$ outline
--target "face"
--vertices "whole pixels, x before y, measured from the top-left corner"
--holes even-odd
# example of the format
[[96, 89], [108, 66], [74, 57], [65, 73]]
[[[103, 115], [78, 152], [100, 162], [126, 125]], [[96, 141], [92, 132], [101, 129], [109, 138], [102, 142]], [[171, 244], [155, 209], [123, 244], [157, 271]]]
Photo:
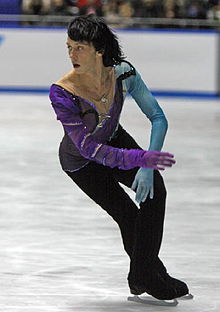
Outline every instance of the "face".
[[71, 40], [68, 36], [67, 41], [67, 45], [68, 53], [75, 71], [77, 73], [86, 73], [92, 71], [95, 67], [99, 58], [103, 56], [98, 52], [97, 52], [92, 44], [85, 42], [75, 41]]

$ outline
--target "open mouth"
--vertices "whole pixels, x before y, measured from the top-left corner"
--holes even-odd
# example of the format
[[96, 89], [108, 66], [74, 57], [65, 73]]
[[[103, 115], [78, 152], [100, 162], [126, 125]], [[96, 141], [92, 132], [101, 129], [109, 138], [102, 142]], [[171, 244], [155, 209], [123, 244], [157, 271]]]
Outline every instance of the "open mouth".
[[79, 68], [81, 66], [78, 64], [73, 64], [74, 69], [75, 68]]

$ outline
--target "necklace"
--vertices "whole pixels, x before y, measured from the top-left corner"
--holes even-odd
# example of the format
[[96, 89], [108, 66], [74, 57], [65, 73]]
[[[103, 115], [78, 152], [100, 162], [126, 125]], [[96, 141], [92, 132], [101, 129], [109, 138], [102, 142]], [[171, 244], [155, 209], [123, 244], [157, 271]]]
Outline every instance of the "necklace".
[[[103, 112], [105, 113], [99, 113], [98, 118], [99, 116], [99, 121], [97, 126], [98, 128], [102, 128], [105, 121], [106, 120], [111, 118], [111, 117], [108, 112]], [[101, 97], [100, 101], [101, 103], [105, 108], [107, 111], [106, 106], [108, 103], [109, 102], [106, 94], [105, 94]]]
[[99, 119], [97, 126], [97, 128], [102, 128], [104, 124], [104, 123], [106, 120], [111, 118], [111, 116], [107, 113], [102, 113], [98, 115]]
[[108, 104], [108, 101], [107, 94], [105, 94], [101, 97], [100, 102], [104, 104]]
[[[102, 128], [106, 120], [110, 119], [111, 117], [109, 113], [109, 104], [112, 99], [113, 99], [115, 80], [114, 74], [114, 70], [111, 70], [104, 82], [104, 86], [102, 89], [101, 96], [97, 94], [97, 89], [94, 85], [92, 89], [92, 81], [91, 83], [86, 85], [82, 82], [81, 86], [79, 86], [77, 91], [75, 93], [94, 104], [98, 113], [98, 121], [97, 128]], [[102, 93], [104, 90], [104, 94]]]
[[[106, 120], [111, 118], [111, 117], [108, 112], [103, 112], [105, 113], [99, 113], [98, 118], [99, 116], [99, 121], [97, 126], [98, 128], [102, 128], [104, 123]], [[109, 95], [107, 94], [103, 94], [103, 95], [100, 100], [101, 104], [103, 104], [104, 107], [107, 111], [108, 109], [106, 107], [107, 104], [108, 106], [109, 101], [107, 97]]]

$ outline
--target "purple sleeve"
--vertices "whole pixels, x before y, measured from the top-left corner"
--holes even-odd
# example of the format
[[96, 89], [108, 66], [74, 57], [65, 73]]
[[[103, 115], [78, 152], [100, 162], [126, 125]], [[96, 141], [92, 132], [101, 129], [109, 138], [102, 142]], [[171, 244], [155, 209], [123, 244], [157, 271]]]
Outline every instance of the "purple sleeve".
[[139, 166], [140, 167], [146, 167], [146, 151], [138, 150], [134, 149], [132, 150], [116, 148], [109, 146], [104, 144], [98, 143], [94, 140], [92, 133], [88, 132], [87, 128], [80, 117], [80, 113], [79, 109], [75, 103], [73, 98], [66, 92], [57, 86], [53, 85], [50, 90], [50, 98], [58, 120], [60, 120], [65, 130], [68, 134], [74, 144], [78, 149], [81, 155], [86, 158], [96, 162], [112, 168], [115, 167], [126, 170]]

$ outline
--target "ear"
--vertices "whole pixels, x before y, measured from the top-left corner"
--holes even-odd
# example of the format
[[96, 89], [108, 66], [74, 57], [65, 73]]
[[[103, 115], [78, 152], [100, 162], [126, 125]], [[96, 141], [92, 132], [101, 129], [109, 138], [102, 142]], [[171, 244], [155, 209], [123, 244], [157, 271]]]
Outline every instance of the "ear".
[[103, 56], [104, 52], [104, 50], [99, 50], [101, 51], [97, 51], [98, 55], [99, 55]]

